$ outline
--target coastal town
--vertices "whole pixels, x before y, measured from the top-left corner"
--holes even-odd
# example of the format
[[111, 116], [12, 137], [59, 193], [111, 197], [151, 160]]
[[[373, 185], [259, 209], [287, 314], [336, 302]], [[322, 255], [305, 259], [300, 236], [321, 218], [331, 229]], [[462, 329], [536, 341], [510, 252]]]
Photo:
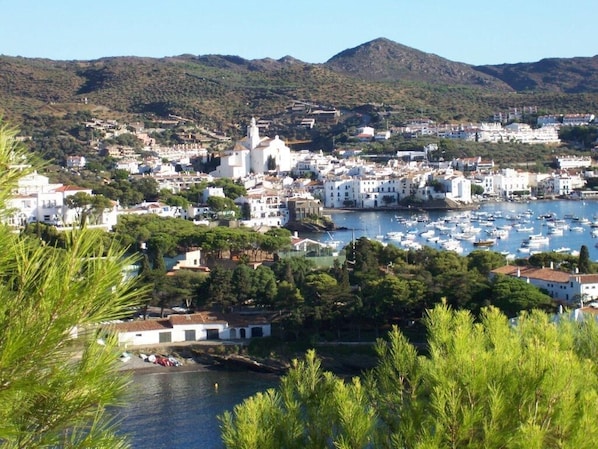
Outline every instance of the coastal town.
[[344, 2], [108, 2], [77, 6], [50, 2], [8, 2], [0, 32], [0, 265], [0, 447], [29, 448], [311, 449], [484, 448], [594, 449], [598, 441], [598, 57], [594, 55], [596, 2], [568, 8], [537, 2], [499, 2], [492, 5], [386, 1], [357, 5]]
[[[391, 130], [379, 131], [369, 126], [358, 127], [354, 139], [362, 144], [330, 151], [293, 151], [280, 136], [267, 137], [269, 121], [250, 118], [247, 125], [245, 137], [235, 142], [222, 136], [210, 135], [224, 150], [216, 153], [209, 151], [199, 138], [190, 143], [167, 146], [158, 144], [150, 136], [158, 130], [144, 129], [141, 124], [125, 125], [112, 120], [93, 119], [83, 125], [104, 137], [95, 142], [97, 152], [114, 160], [114, 169], [126, 173], [131, 180], [149, 178], [155, 180], [158, 191], [168, 191], [175, 195], [201, 183], [208, 185], [193, 203], [176, 206], [157, 201], [126, 205], [113, 201], [95, 215], [93, 225], [109, 230], [116, 224], [118, 215], [151, 213], [163, 216], [193, 220], [198, 224], [208, 224], [211, 218], [238, 218], [239, 225], [252, 228], [284, 227], [311, 217], [321, 217], [326, 209], [397, 209], [406, 207], [448, 209], [468, 208], [486, 198], [497, 198], [502, 200], [567, 197], [591, 198], [597, 193], [584, 188], [588, 178], [595, 177], [591, 155], [554, 155], [551, 171], [533, 172], [517, 167], [495, 167], [494, 160], [473, 157], [444, 160], [437, 144], [430, 143], [415, 151], [396, 151], [394, 156], [378, 160], [367, 153], [367, 143], [391, 138]], [[498, 122], [464, 126], [436, 126], [429, 121], [413, 120], [392, 132], [416, 136], [435, 135], [439, 138], [481, 142], [510, 142], [559, 144], [558, 131], [561, 127], [590, 125], [594, 120], [594, 114], [570, 114], [561, 116], [538, 116], [538, 129], [516, 122], [504, 127]], [[47, 176], [35, 172], [23, 178], [10, 202], [11, 214], [6, 220], [9, 225], [19, 227], [35, 222], [67, 227], [81, 219], [81, 209], [67, 200], [78, 193], [94, 196], [92, 189], [52, 183]], [[229, 179], [246, 188], [246, 194], [235, 198], [234, 203], [243, 213], [238, 217], [230, 210], [211, 211], [208, 205], [210, 197], [224, 198], [224, 189], [210, 185], [217, 179]], [[75, 173], [86, 168], [86, 156], [75, 155], [67, 157], [65, 169]], [[144, 144], [138, 149], [112, 143], [116, 136], [130, 135]], [[204, 164], [211, 160], [215, 170], [205, 172], [194, 170], [198, 162]], [[301, 119], [300, 126], [313, 126], [316, 119]], [[316, 116], [329, 112], [335, 117], [340, 111], [316, 111]], [[171, 118], [170, 125], [179, 123], [176, 118]]]

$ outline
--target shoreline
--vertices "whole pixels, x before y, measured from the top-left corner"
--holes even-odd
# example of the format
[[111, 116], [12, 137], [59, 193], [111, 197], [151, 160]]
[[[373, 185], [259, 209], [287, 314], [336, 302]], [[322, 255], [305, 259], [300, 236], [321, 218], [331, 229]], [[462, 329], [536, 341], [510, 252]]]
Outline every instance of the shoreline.
[[145, 361], [137, 354], [131, 353], [131, 359], [125, 362], [120, 362], [117, 369], [118, 372], [127, 372], [135, 375], [142, 374], [167, 373], [176, 372], [188, 372], [211, 371], [215, 368], [211, 365], [200, 363], [192, 359], [182, 358], [176, 358], [181, 361], [181, 365], [177, 366], [164, 366], [146, 361]]
[[[259, 361], [249, 356], [235, 353], [227, 353], [213, 350], [215, 346], [226, 346], [222, 343], [217, 345], [212, 343], [198, 342], [187, 342], [187, 344], [179, 345], [158, 345], [150, 347], [140, 348], [125, 352], [131, 357], [126, 361], [120, 360], [120, 364], [116, 367], [117, 372], [129, 372], [135, 374], [146, 374], [180, 372], [239, 371], [267, 373], [279, 375], [284, 374], [290, 365], [281, 361], [270, 360], [266, 361]], [[154, 354], [175, 358], [179, 365], [171, 366], [150, 362], [144, 354]]]

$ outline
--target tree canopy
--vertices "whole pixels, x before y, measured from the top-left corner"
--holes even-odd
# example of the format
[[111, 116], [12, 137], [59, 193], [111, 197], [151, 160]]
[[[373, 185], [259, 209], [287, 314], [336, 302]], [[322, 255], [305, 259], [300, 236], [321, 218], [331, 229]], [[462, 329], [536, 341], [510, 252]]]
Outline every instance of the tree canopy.
[[479, 322], [468, 311], [454, 311], [444, 305], [439, 305], [427, 313], [428, 347], [425, 355], [421, 354], [395, 326], [386, 338], [377, 342], [378, 365], [361, 380], [357, 378], [345, 381], [323, 370], [314, 350], [309, 351], [304, 360], [295, 362], [278, 387], [253, 396], [220, 417], [223, 442], [227, 448], [263, 449], [274, 448], [464, 448], [497, 447], [546, 449], [559, 448], [593, 448], [598, 438], [597, 418], [598, 384], [595, 341], [598, 336], [598, 324], [593, 321], [582, 325], [566, 319], [555, 325], [542, 311], [522, 314], [515, 328], [504, 315], [495, 308], [484, 309]]

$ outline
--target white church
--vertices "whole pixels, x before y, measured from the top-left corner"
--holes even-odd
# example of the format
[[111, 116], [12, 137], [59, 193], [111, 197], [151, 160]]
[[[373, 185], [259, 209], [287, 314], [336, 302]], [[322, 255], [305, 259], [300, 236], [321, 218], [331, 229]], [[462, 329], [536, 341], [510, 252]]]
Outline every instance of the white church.
[[216, 177], [225, 177], [234, 179], [243, 178], [251, 173], [258, 174], [273, 170], [279, 172], [289, 172], [292, 166], [291, 157], [291, 149], [276, 135], [273, 139], [266, 137], [260, 137], [255, 118], [252, 118], [250, 124], [247, 128], [247, 136], [236, 142], [234, 148], [226, 152], [221, 158], [221, 164], [212, 175]]

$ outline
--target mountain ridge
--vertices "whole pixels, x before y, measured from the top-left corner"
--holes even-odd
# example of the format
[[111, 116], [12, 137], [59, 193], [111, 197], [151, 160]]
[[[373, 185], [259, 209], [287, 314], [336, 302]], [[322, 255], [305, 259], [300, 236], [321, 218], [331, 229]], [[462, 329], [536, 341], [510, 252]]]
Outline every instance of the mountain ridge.
[[344, 50], [330, 58], [324, 65], [338, 72], [354, 76], [358, 76], [375, 81], [398, 81], [402, 80], [431, 82], [435, 84], [458, 83], [516, 91], [525, 91], [536, 90], [571, 93], [598, 92], [598, 55], [591, 57], [557, 58], [545, 58], [536, 62], [506, 63], [495, 65], [474, 65], [452, 61], [437, 55], [425, 52], [397, 43], [385, 38], [378, 38], [352, 48]]
[[203, 124], [222, 130], [233, 129], [249, 116], [264, 116], [286, 109], [292, 100], [304, 100], [317, 104], [349, 109], [368, 104], [383, 104], [399, 108], [405, 116], [425, 113], [435, 120], [483, 120], [497, 110], [532, 102], [542, 109], [559, 108], [561, 112], [573, 111], [586, 112], [598, 103], [598, 57], [549, 58], [533, 63], [476, 66], [452, 61], [381, 37], [338, 53], [324, 63], [316, 64], [305, 62], [288, 55], [281, 58], [246, 59], [233, 55], [182, 55], [159, 58], [128, 56], [113, 56], [93, 60], [57, 61], [49, 59], [0, 56], [0, 115], [18, 121], [62, 104], [79, 105], [87, 103], [104, 107], [113, 112], [134, 115], [152, 113], [161, 116], [173, 114], [191, 117]]

